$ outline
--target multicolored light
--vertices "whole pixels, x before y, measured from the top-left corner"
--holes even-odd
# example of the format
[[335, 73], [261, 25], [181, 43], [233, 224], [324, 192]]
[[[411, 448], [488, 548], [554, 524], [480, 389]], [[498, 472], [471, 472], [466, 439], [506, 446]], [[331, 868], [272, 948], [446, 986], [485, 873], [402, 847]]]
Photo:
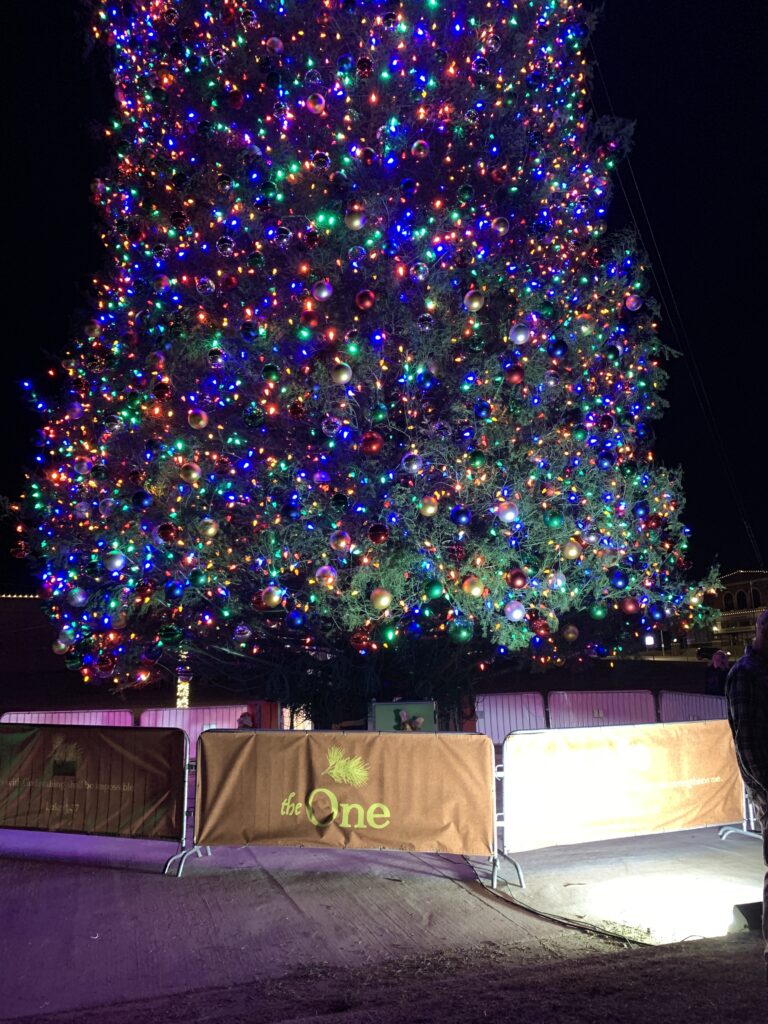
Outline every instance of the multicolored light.
[[183, 648], [257, 656], [267, 648], [333, 651], [349, 644], [362, 654], [423, 634], [461, 645], [480, 638], [503, 651], [527, 648], [546, 662], [579, 636], [559, 618], [586, 609], [598, 621], [611, 609], [635, 616], [639, 632], [673, 615], [687, 623], [702, 615], [701, 588], [684, 582], [686, 541], [678, 479], [653, 459], [651, 422], [662, 413], [665, 374], [647, 268], [626, 237], [605, 239], [610, 173], [622, 147], [588, 117], [587, 21], [580, 3], [563, 0], [476, 2], [337, 0], [163, 3], [100, 3], [93, 32], [111, 50], [117, 105], [108, 133], [116, 155], [111, 178], [94, 183], [109, 265], [97, 283], [94, 311], [60, 366], [66, 381], [59, 405], [34, 396], [43, 418], [38, 474], [31, 480], [25, 506], [32, 524], [23, 542], [37, 561], [51, 612], [63, 627], [56, 646], [87, 679], [110, 678], [120, 687], [145, 684]]

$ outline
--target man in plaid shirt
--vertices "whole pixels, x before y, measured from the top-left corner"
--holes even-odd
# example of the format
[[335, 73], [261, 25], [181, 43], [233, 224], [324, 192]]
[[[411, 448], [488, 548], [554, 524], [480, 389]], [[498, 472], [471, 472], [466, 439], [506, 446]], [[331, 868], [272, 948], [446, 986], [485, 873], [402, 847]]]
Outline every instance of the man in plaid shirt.
[[[726, 684], [729, 723], [733, 734], [739, 766], [750, 797], [758, 811], [763, 837], [764, 859], [768, 866], [768, 611], [764, 611], [757, 620], [755, 639], [744, 655], [731, 669]], [[768, 981], [768, 871], [764, 881], [763, 904], [763, 936], [766, 942], [766, 969]]]

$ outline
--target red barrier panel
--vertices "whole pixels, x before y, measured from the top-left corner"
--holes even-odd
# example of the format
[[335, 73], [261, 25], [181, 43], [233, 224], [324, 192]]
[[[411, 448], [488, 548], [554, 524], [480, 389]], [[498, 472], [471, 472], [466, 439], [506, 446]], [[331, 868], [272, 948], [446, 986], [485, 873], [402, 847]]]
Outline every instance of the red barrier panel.
[[494, 744], [499, 745], [503, 743], [506, 736], [517, 731], [545, 729], [547, 724], [543, 696], [537, 692], [522, 693], [482, 694], [474, 698], [477, 720], [476, 731], [490, 737]]
[[725, 719], [727, 715], [727, 702], [724, 696], [661, 691], [659, 695], [659, 718], [661, 722], [695, 721]]
[[627, 691], [557, 691], [548, 693], [550, 728], [562, 728], [656, 723], [657, 718], [653, 694], [646, 690]]
[[77, 725], [117, 727], [130, 727], [134, 725], [133, 713], [128, 710], [81, 710], [77, 711], [12, 711], [4, 713], [0, 718], [0, 723], [13, 723], [43, 725]]

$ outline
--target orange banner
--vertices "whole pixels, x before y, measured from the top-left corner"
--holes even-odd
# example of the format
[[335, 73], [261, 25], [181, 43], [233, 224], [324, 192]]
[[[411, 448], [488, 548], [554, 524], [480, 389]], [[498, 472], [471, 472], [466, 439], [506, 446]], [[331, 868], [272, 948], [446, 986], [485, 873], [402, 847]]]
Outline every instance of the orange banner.
[[562, 729], [510, 735], [504, 743], [504, 785], [505, 853], [736, 822], [742, 819], [743, 791], [729, 726], [725, 720], [681, 723]]
[[487, 737], [467, 734], [386, 734], [382, 733], [209, 731], [202, 734], [198, 745], [195, 843], [199, 845], [298, 845], [401, 850], [490, 856], [494, 849], [494, 784], [493, 745]]
[[179, 729], [139, 729], [131, 727], [116, 727], [0, 724], [0, 827], [180, 841], [184, 830], [186, 735]]

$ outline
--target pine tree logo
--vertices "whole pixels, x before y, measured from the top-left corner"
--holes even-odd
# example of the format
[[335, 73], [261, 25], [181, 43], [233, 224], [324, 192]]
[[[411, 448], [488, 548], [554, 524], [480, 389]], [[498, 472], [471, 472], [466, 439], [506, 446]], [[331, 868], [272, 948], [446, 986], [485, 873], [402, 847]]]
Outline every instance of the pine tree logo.
[[356, 788], [360, 788], [368, 782], [370, 766], [359, 756], [345, 757], [342, 747], [334, 746], [327, 751], [328, 768], [322, 774], [329, 775], [337, 783], [350, 785]]

